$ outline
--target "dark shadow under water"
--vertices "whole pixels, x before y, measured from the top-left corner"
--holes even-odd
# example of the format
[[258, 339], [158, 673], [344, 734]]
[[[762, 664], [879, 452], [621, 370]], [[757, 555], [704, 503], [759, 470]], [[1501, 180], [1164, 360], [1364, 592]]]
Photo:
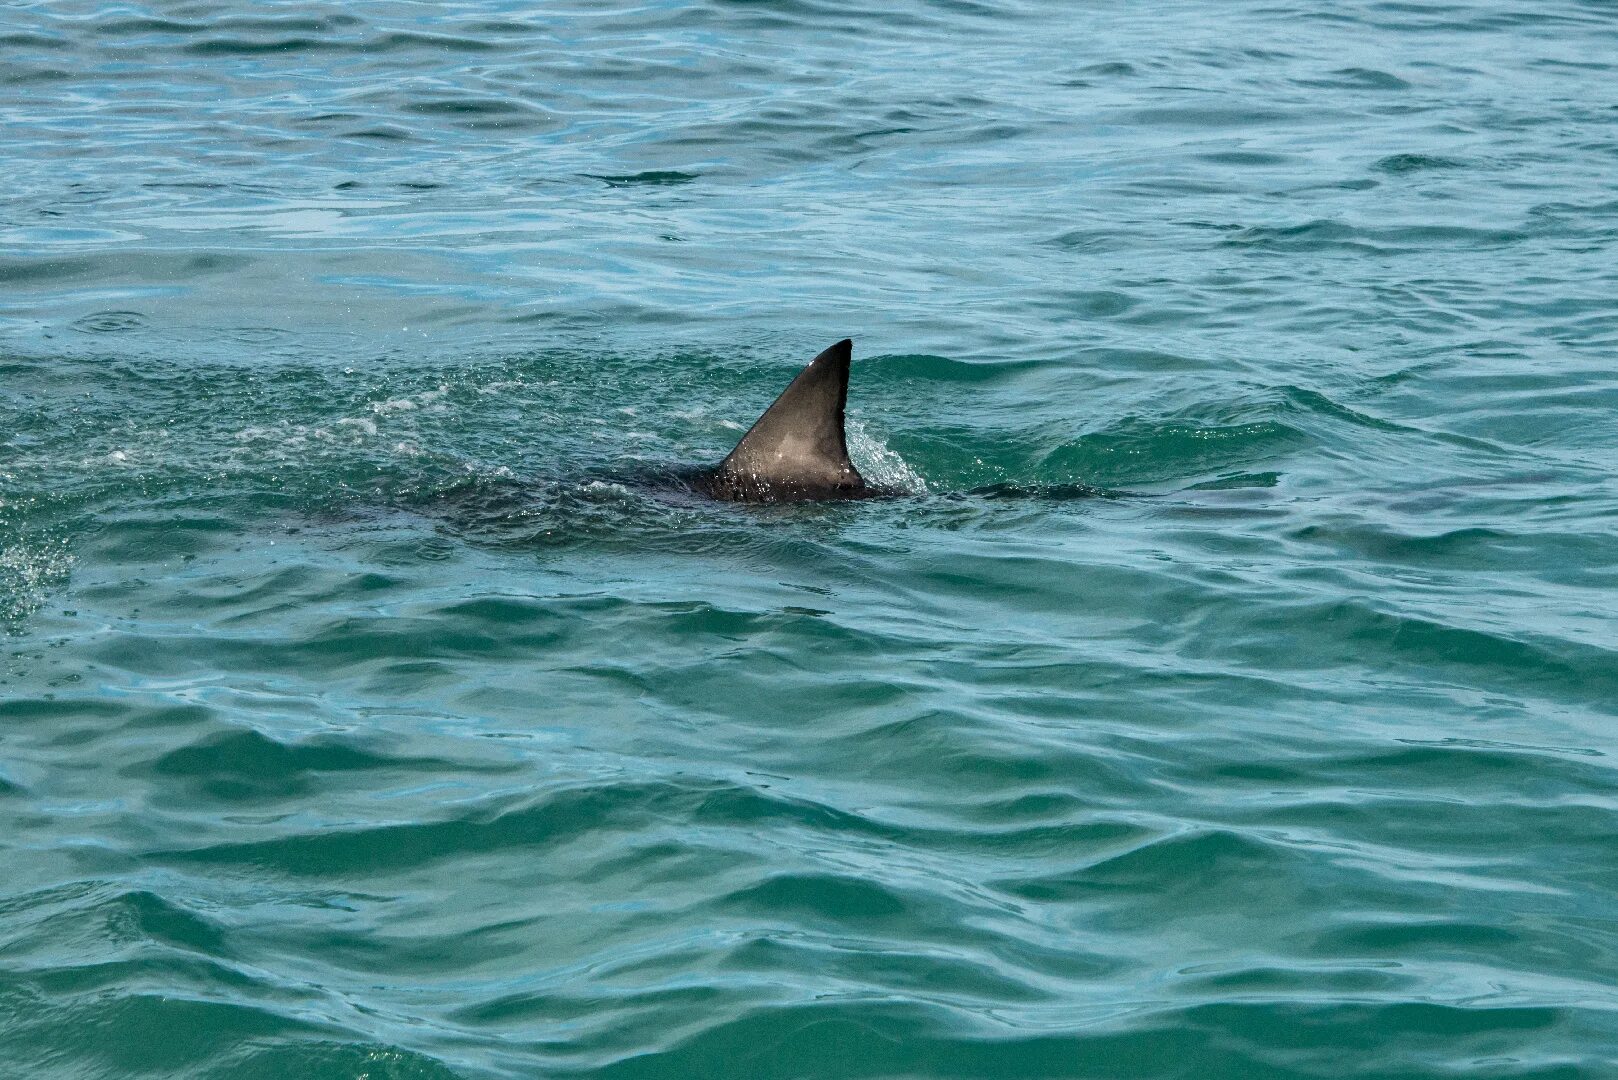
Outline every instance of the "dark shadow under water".
[[733, 501], [713, 498], [704, 482], [709, 470], [670, 464], [601, 475], [523, 478], [478, 476], [455, 480], [426, 491], [419, 490], [388, 500], [387, 508], [424, 518], [450, 534], [477, 543], [503, 547], [554, 547], [604, 540], [653, 543], [671, 533], [718, 533], [751, 528], [763, 522], [846, 520], [850, 514], [887, 506], [902, 513], [981, 504], [984, 513], [993, 513], [990, 504], [1012, 500], [1064, 505], [1147, 495], [1080, 484], [1021, 484], [1004, 482], [951, 492], [923, 492], [870, 488], [856, 498]]

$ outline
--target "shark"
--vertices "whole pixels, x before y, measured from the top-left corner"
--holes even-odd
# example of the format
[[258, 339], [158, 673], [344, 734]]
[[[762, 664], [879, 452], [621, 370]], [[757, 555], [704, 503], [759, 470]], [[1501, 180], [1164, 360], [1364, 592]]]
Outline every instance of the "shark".
[[845, 337], [814, 357], [764, 412], [723, 460], [712, 468], [695, 471], [687, 481], [693, 489], [716, 500], [750, 503], [798, 502], [860, 499], [903, 494], [867, 483], [848, 456], [845, 415], [853, 341]]
[[[674, 504], [715, 501], [738, 504], [793, 504], [916, 497], [928, 494], [866, 481], [849, 456], [845, 424], [853, 341], [846, 338], [826, 348], [805, 365], [720, 462], [710, 465], [655, 463], [633, 469], [585, 476], [591, 486], [601, 482]], [[558, 493], [572, 491], [578, 476], [544, 482], [510, 479], [469, 481], [434, 493], [432, 501], [444, 507], [455, 506], [460, 526], [495, 535], [532, 528], [535, 507], [556, 504]], [[1080, 483], [1029, 486], [1003, 482], [934, 497], [959, 498], [1063, 500], [1129, 494], [1096, 488]]]

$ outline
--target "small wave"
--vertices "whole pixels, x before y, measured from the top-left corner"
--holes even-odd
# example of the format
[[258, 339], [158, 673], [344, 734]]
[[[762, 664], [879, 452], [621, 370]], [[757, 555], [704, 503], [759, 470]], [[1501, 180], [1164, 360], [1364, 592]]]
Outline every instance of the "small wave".
[[926, 494], [929, 490], [925, 479], [904, 461], [902, 457], [869, 431], [863, 422], [851, 417], [846, 424], [850, 456], [869, 484], [875, 487], [901, 491], [912, 494]]
[[1449, 170], [1465, 168], [1465, 163], [1455, 159], [1441, 156], [1416, 153], [1401, 153], [1382, 158], [1375, 163], [1374, 168], [1378, 171], [1395, 174], [1437, 170]]
[[221, 732], [168, 752], [148, 766], [153, 774], [185, 780], [198, 795], [230, 801], [254, 801], [303, 795], [314, 789], [318, 776], [367, 770], [444, 771], [452, 764], [438, 759], [400, 758], [369, 751], [329, 738], [287, 744], [255, 730]]
[[875, 370], [882, 378], [905, 379], [913, 378], [946, 383], [980, 383], [1000, 381], [1019, 374], [1040, 370], [1039, 362], [1027, 360], [1004, 360], [987, 363], [981, 363], [928, 354], [889, 354], [861, 361], [861, 370]]
[[1412, 89], [1412, 84], [1399, 76], [1379, 69], [1351, 67], [1333, 71], [1328, 78], [1309, 78], [1298, 80], [1299, 85], [1320, 89], [1341, 90], [1402, 91]]
[[652, 186], [656, 187], [688, 184], [698, 180], [698, 175], [672, 170], [654, 170], [631, 174], [615, 175], [582, 174], [588, 178], [600, 181], [610, 187]]
[[1183, 422], [1152, 423], [1142, 420], [1132, 420], [1102, 432], [1086, 435], [1048, 451], [1038, 464], [1042, 482], [1061, 484], [1080, 483], [1109, 488], [1187, 479], [1201, 474], [1228, 472], [1294, 452], [1313, 442], [1310, 436], [1300, 428], [1274, 420], [1255, 420], [1244, 423], [1202, 424]]
[[1527, 235], [1512, 229], [1492, 229], [1458, 225], [1426, 225], [1416, 224], [1375, 228], [1355, 226], [1339, 220], [1318, 219], [1303, 224], [1288, 226], [1254, 226], [1226, 236], [1220, 243], [1227, 246], [1303, 251], [1315, 251], [1337, 249], [1391, 254], [1442, 247], [1474, 250], [1520, 243]]
[[401, 106], [405, 111], [424, 117], [439, 118], [470, 130], [551, 130], [561, 126], [561, 120], [526, 102], [504, 98], [453, 97], [449, 98], [416, 98], [405, 101]]

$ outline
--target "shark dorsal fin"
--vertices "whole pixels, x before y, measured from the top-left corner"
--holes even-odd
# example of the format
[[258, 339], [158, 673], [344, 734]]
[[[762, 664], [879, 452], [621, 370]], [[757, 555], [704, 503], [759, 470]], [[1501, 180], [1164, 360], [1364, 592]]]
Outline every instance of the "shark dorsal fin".
[[811, 498], [854, 494], [864, 490], [865, 482], [848, 457], [845, 432], [845, 412], [852, 343], [844, 338], [812, 359], [718, 466], [716, 478], [733, 499]]

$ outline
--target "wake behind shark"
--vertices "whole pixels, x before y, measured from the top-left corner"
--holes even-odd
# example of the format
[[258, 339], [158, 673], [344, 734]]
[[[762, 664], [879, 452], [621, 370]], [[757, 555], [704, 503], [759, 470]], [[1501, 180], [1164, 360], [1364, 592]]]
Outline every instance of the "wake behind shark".
[[717, 467], [693, 475], [691, 487], [715, 499], [745, 502], [782, 502], [869, 498], [902, 493], [869, 486], [849, 458], [844, 419], [853, 342], [844, 338], [812, 359]]

